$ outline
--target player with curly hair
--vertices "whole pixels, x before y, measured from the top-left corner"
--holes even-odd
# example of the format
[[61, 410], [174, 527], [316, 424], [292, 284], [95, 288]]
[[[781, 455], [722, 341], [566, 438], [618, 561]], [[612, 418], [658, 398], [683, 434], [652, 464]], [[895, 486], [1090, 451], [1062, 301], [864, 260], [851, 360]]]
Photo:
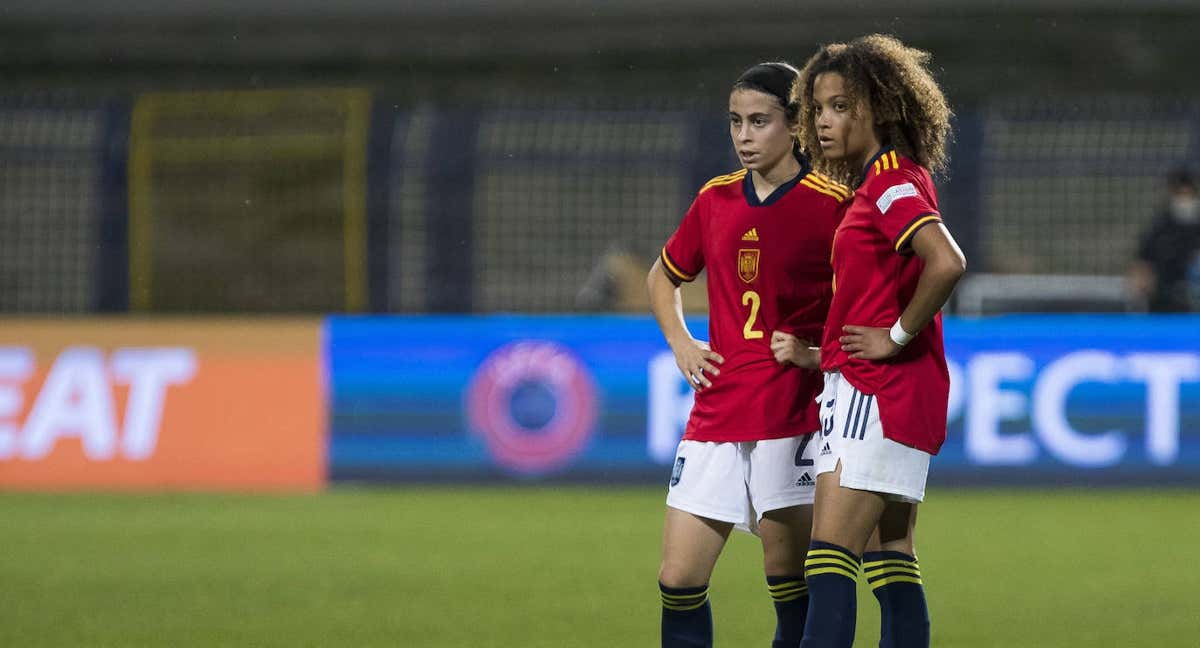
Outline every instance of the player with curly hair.
[[792, 96], [800, 105], [798, 138], [813, 154], [814, 167], [855, 189], [833, 243], [834, 294], [819, 354], [826, 385], [821, 396], [823, 437], [816, 461], [817, 477], [813, 537], [804, 567], [811, 598], [803, 648], [850, 647], [854, 638], [857, 576], [861, 566], [881, 606], [881, 648], [929, 646], [929, 617], [913, 539], [918, 503], [923, 500], [929, 463], [945, 440], [949, 379], [942, 338], [941, 309], [965, 270], [965, 258], [943, 223], [931, 174], [945, 170], [951, 111], [928, 67], [929, 55], [888, 36], [870, 35], [845, 43], [825, 45], [806, 63]]

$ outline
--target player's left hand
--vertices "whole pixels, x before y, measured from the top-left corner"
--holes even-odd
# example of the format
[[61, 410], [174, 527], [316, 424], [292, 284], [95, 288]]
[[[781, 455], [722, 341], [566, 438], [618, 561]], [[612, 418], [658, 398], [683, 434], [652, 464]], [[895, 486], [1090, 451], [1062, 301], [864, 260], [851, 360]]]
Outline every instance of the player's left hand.
[[880, 360], [889, 358], [897, 354], [903, 348], [891, 339], [889, 328], [881, 328], [847, 325], [842, 330], [847, 334], [838, 338], [843, 350], [853, 359]]

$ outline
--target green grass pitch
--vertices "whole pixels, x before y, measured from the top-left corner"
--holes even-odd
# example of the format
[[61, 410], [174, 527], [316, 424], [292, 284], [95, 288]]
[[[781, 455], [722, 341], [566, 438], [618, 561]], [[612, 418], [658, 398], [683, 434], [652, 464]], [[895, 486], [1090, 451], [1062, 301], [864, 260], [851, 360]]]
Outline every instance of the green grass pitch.
[[[463, 487], [457, 488], [338, 489], [317, 496], [139, 495], [0, 495], [0, 646], [189, 646], [636, 647], [657, 645], [659, 606], [656, 585], [663, 489]], [[1196, 550], [1200, 548], [1200, 494], [1180, 490], [1078, 491], [936, 491], [929, 494], [918, 533], [922, 569], [929, 595], [935, 646], [1195, 646], [1200, 636]], [[736, 532], [712, 579], [717, 646], [769, 646], [774, 616], [761, 576], [757, 540]], [[875, 600], [862, 590], [857, 647], [878, 642]]]

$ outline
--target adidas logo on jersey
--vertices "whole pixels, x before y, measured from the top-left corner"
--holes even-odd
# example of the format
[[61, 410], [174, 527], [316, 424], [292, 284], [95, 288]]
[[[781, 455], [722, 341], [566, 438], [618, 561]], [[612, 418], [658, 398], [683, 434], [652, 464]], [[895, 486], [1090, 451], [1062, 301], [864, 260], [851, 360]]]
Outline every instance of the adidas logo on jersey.
[[796, 482], [796, 486], [813, 486], [814, 482], [809, 473], [805, 472]]
[[832, 454], [830, 446], [827, 442], [820, 452], [820, 456], [826, 456]]
[[742, 237], [742, 241], [759, 241], [759, 237], [756, 228], [750, 228]]

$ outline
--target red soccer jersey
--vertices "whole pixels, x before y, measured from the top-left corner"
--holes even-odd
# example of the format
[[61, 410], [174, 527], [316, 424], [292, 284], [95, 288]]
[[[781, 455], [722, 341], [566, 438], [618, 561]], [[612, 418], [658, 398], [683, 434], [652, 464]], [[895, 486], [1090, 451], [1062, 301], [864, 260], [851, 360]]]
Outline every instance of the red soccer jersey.
[[936, 455], [946, 437], [949, 378], [944, 352], [941, 313], [895, 356], [884, 361], [851, 360], [838, 343], [844, 325], [891, 328], [914, 295], [924, 262], [912, 253], [911, 238], [924, 225], [941, 222], [934, 185], [927, 170], [886, 146], [866, 167], [865, 179], [855, 192], [837, 232], [833, 246], [834, 293], [821, 350], [823, 371], [839, 371], [859, 391], [876, 396], [884, 436], [894, 441]]
[[811, 433], [820, 427], [815, 399], [823, 386], [820, 373], [777, 363], [769, 347], [773, 331], [780, 330], [814, 342], [820, 339], [832, 292], [829, 256], [841, 204], [851, 192], [803, 166], [800, 174], [760, 202], [746, 170], [712, 179], [704, 186], [662, 251], [662, 264], [669, 274], [679, 281], [690, 281], [706, 267], [709, 305], [709, 343], [724, 359], [719, 376], [711, 377], [712, 386], [697, 392], [684, 437], [689, 440], [727, 442], [765, 440]]

